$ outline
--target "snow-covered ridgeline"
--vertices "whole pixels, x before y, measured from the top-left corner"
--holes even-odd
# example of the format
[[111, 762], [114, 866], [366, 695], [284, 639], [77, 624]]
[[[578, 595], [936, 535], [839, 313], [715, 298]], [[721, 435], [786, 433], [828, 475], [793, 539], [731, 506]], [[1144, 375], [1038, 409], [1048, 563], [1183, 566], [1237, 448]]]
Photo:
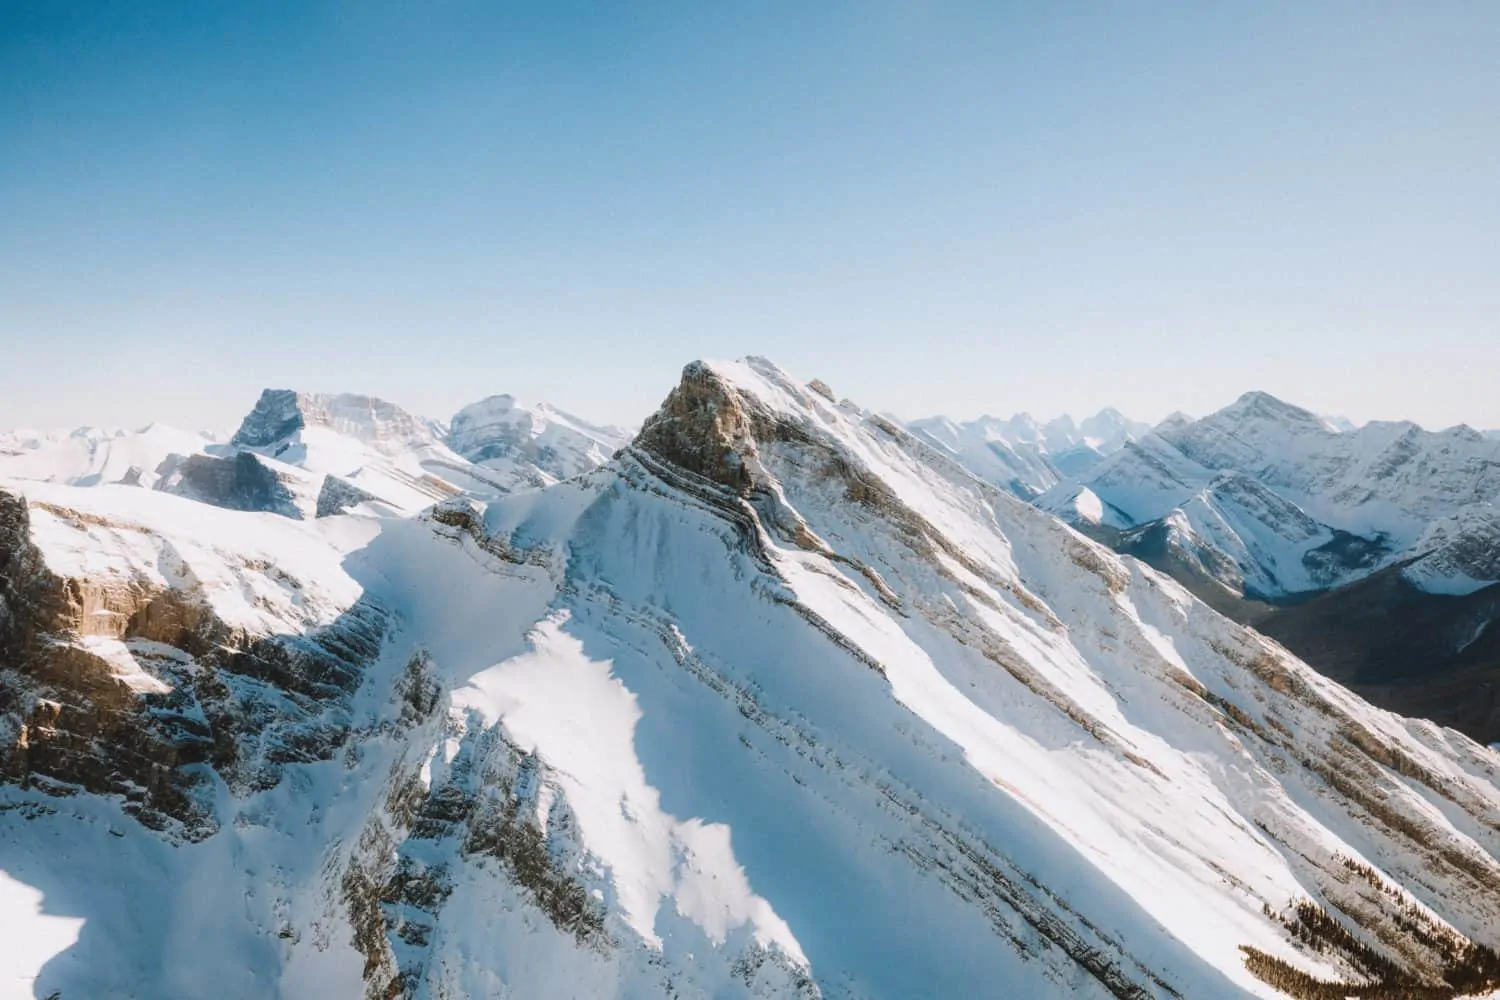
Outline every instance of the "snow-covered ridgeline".
[[[1381, 975], [1432, 979], [1500, 933], [1500, 758], [1456, 733], [1375, 710], [1139, 563], [1119, 557], [968, 472], [929, 441], [757, 361], [693, 365], [632, 446], [580, 478], [483, 502], [453, 498], [412, 519], [366, 509], [302, 522], [260, 513], [213, 511], [227, 522], [186, 526], [189, 500], [119, 488], [89, 490], [21, 485], [40, 568], [10, 581], [87, 577], [101, 591], [149, 607], [163, 588], [248, 631], [315, 636], [361, 606], [382, 608], [392, 626], [360, 664], [359, 685], [320, 704], [328, 738], [252, 782], [228, 760], [207, 762], [216, 832], [173, 846], [120, 814], [116, 800], [8, 789], [0, 815], [0, 864], [58, 920], [84, 919], [76, 943], [37, 963], [36, 991], [266, 995], [332, 994], [897, 997], [979, 995], [1122, 997], [1279, 996], [1266, 980], [1300, 973], [1333, 983], [1371, 978], [1347, 943], [1319, 951], [1297, 943], [1305, 912], [1324, 914], [1395, 963]], [[137, 610], [113, 639], [162, 684], [233, 676], [238, 664], [145, 646]], [[31, 685], [55, 647], [37, 645], [37, 669], [23, 672], [28, 746], [45, 746], [66, 722]], [[214, 948], [164, 948], [190, 927]], [[192, 572], [160, 573], [169, 550]], [[215, 730], [244, 739], [229, 712]], [[138, 682], [131, 699], [161, 697]]]

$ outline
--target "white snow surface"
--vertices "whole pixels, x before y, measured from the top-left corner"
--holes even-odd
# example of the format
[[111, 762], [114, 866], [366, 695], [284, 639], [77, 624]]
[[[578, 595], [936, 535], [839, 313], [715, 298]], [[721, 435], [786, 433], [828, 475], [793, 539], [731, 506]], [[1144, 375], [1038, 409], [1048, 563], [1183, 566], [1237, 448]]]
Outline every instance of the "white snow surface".
[[0, 477], [47, 481], [85, 486], [120, 482], [136, 471], [140, 485], [149, 487], [155, 484], [158, 467], [172, 454], [188, 455], [203, 451], [213, 441], [208, 435], [180, 430], [161, 424], [153, 424], [135, 431], [82, 428], [69, 432], [12, 431], [0, 434]]
[[84, 919], [49, 915], [42, 906], [44, 896], [42, 892], [0, 871], [0, 924], [6, 931], [0, 938], [0, 1000], [31, 1000], [35, 995], [34, 988], [35, 980], [49, 958], [74, 946]]
[[[471, 507], [478, 534], [438, 517], [333, 516], [310, 522], [216, 509], [156, 492], [12, 482], [32, 503], [33, 536], [55, 574], [193, 589], [243, 627], [293, 635], [327, 623], [360, 598], [392, 608], [401, 625], [355, 698], [350, 752], [332, 760], [293, 765], [274, 789], [220, 795], [221, 831], [198, 843], [169, 843], [123, 816], [111, 800], [0, 788], [0, 907], [6, 915], [46, 914], [0, 971], [35, 997], [361, 996], [367, 986], [340, 880], [351, 865], [403, 862], [443, 871], [450, 891], [435, 913], [387, 907], [393, 926], [430, 925], [422, 944], [390, 934], [396, 960], [420, 971], [420, 997], [692, 997], [1110, 997], [1059, 941], [1105, 956], [1146, 997], [1276, 997], [1246, 971], [1240, 947], [1252, 946], [1318, 976], [1348, 973], [1297, 944], [1262, 909], [1356, 893], [1339, 858], [1370, 864], [1403, 903], [1484, 942], [1500, 939], [1500, 904], [1305, 767], [1357, 733], [1415, 763], [1434, 785], [1358, 756], [1337, 758], [1361, 787], [1467, 863], [1500, 878], [1500, 756], [1451, 731], [1376, 710], [1140, 563], [1118, 557], [1042, 512], [986, 484], [891, 422], [826, 399], [762, 360], [690, 366], [724, 391], [720, 414], [755, 411], [787, 432], [738, 442], [758, 487], [745, 497], [669, 467], [638, 444], [586, 475]], [[387, 793], [408, 774], [433, 794], [500, 772], [510, 753], [523, 763], [479, 794], [507, 796], [544, 831], [550, 855], [602, 913], [607, 944], [588, 943], [554, 925], [505, 866], [447, 839], [402, 839]], [[442, 695], [436, 717], [396, 726], [394, 688], [416, 653], [426, 657]]]

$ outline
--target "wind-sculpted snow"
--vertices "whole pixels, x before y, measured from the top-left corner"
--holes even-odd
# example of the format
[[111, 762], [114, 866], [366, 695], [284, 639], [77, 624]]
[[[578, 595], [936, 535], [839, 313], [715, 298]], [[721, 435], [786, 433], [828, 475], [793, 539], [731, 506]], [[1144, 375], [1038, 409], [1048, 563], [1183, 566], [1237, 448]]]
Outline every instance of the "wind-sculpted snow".
[[[32, 895], [0, 882], [0, 906], [49, 916], [32, 995], [470, 997], [1193, 998], [1351, 995], [1449, 997], [1499, 985], [1500, 835], [1500, 757], [1456, 733], [1375, 710], [1263, 638], [1218, 616], [1174, 583], [976, 477], [909, 431], [756, 360], [693, 365], [629, 447], [584, 476], [487, 501], [453, 497], [410, 519], [362, 508], [309, 521], [209, 508], [159, 493], [137, 492], [139, 507], [81, 512], [72, 493], [25, 491], [29, 523], [13, 522], [6, 608], [36, 579], [100, 580], [115, 573], [200, 600], [217, 618], [292, 639], [346, 626], [354, 609], [381, 609], [379, 642], [361, 648], [354, 681], [318, 704], [298, 700], [299, 672], [260, 676], [310, 718], [337, 720], [338, 738], [252, 784], [196, 763], [215, 833], [168, 844], [122, 812], [132, 790], [91, 789], [21, 773], [0, 798], [0, 869]], [[226, 725], [230, 742], [250, 742], [285, 706]], [[101, 756], [134, 752], [124, 729], [95, 741]], [[150, 566], [169, 541], [193, 576]], [[38, 687], [24, 667], [5, 684], [20, 699]], [[70, 699], [66, 672], [47, 675], [51, 702]], [[147, 543], [113, 522], [126, 519], [160, 535]], [[143, 681], [130, 689], [145, 706], [163, 695]]]

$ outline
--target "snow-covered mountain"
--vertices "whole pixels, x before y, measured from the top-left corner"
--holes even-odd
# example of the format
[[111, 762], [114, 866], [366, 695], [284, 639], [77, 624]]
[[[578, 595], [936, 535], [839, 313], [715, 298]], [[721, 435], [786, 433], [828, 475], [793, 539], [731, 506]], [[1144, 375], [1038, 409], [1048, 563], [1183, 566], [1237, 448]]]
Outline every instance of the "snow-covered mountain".
[[1095, 467], [1104, 457], [1119, 450], [1128, 442], [1150, 434], [1150, 425], [1130, 420], [1111, 407], [1077, 424], [1067, 414], [1043, 424], [1024, 412], [1005, 420], [988, 416], [960, 424], [940, 415], [910, 422], [907, 428], [926, 442], [950, 455], [979, 477], [1028, 500], [1068, 477], [1080, 475]]
[[1464, 426], [1431, 433], [1411, 423], [1372, 422], [1356, 429], [1335, 430], [1322, 418], [1263, 393], [1247, 393], [1232, 405], [1201, 420], [1165, 423], [1150, 436], [1129, 444], [1090, 471], [1052, 488], [1037, 503], [1078, 523], [1136, 532], [1159, 523], [1170, 529], [1173, 547], [1235, 593], [1274, 600], [1336, 585], [1425, 552], [1423, 538], [1434, 523], [1489, 506], [1500, 493], [1500, 444]]
[[[9, 931], [3, 972], [32, 996], [1011, 997], [1182, 998], [1478, 995], [1500, 984], [1500, 755], [1451, 730], [1377, 710], [1140, 562], [1122, 557], [975, 476], [914, 433], [754, 360], [692, 366], [631, 443], [598, 468], [563, 482], [482, 501], [456, 495], [411, 518], [368, 504], [312, 520], [214, 507], [163, 491], [8, 481], [0, 506], [0, 912]], [[303, 424], [241, 441], [273, 450], [312, 423]]]
[[466, 407], [453, 416], [446, 440], [448, 445], [465, 459], [512, 479], [517, 485], [542, 486], [581, 474], [602, 464], [629, 442], [630, 433], [616, 427], [595, 425], [546, 404], [523, 405], [510, 395], [496, 395]]
[[374, 397], [350, 394], [326, 395], [267, 389], [229, 443], [227, 452], [244, 452], [312, 474], [321, 486], [325, 476], [395, 510], [412, 512], [464, 491], [492, 494], [508, 491], [514, 484], [478, 468], [447, 446], [441, 426]]
[[1463, 426], [1432, 433], [1408, 422], [1377, 422], [1344, 428], [1264, 393], [1248, 393], [1230, 406], [1201, 420], [1170, 419], [1083, 474], [1054, 486], [1035, 501], [1113, 547], [1165, 570], [1217, 608], [1273, 634], [1318, 667], [1389, 708], [1435, 717], [1486, 740], [1500, 739], [1500, 648], [1478, 640], [1500, 614], [1500, 566], [1495, 502], [1500, 496], [1500, 443]]
[[227, 443], [156, 424], [135, 433], [84, 428], [70, 433], [11, 432], [0, 436], [0, 477], [90, 486], [113, 483], [148, 487], [231, 509], [266, 511], [297, 519], [328, 515], [366, 504], [385, 513], [415, 513], [440, 500], [461, 494], [489, 497], [557, 482], [597, 467], [629, 439], [625, 431], [593, 425], [543, 404], [525, 408], [508, 396], [495, 396], [462, 409], [449, 425], [412, 414], [389, 402], [359, 394], [317, 394], [267, 389]]
[[1414, 543], [1431, 520], [1451, 515], [1467, 504], [1487, 502], [1500, 494], [1500, 444], [1463, 425], [1432, 433], [1411, 422], [1372, 422], [1352, 431], [1332, 432], [1308, 412], [1263, 393], [1248, 393], [1226, 409], [1165, 435], [1179, 451], [1205, 468], [1244, 470], [1306, 509], [1311, 515], [1339, 529], [1362, 535], [1384, 534], [1401, 548]]

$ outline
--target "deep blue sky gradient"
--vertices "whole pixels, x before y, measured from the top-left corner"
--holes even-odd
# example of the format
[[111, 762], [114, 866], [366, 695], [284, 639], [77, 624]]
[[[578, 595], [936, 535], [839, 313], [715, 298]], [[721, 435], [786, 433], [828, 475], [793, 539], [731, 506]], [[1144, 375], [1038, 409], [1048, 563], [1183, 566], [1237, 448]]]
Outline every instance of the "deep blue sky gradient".
[[540, 397], [597, 419], [635, 422], [655, 407], [687, 360], [761, 353], [868, 406], [904, 414], [1091, 411], [1110, 403], [1149, 420], [1179, 408], [1204, 413], [1255, 387], [1350, 417], [1500, 425], [1500, 5], [1492, 3], [1141, 4], [857, 3], [109, 3], [80, 1], [0, 4], [0, 426], [146, 423], [232, 426], [263, 385], [371, 392], [438, 416], [492, 391]]

